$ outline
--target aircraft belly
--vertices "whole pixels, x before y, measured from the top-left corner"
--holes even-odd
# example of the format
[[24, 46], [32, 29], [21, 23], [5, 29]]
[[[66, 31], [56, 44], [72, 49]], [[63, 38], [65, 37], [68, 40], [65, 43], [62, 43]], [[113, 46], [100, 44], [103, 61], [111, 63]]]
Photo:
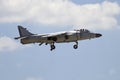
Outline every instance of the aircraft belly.
[[51, 43], [56, 42], [57, 43], [68, 42], [72, 42], [77, 40], [76, 36], [69, 36], [66, 40], [65, 36], [58, 36], [60, 37], [56, 37], [56, 41], [52, 40], [48, 40], [48, 38], [47, 37], [39, 39], [37, 42], [44, 43]]
[[32, 39], [30, 39], [24, 38], [26, 39], [21, 39], [21, 43], [24, 44], [35, 43], [36, 41]]
[[40, 37], [34, 36], [32, 36], [28, 38], [21, 39], [21, 43], [23, 44], [36, 43], [41, 42], [42, 41]]
[[75, 36], [69, 36], [67, 40], [65, 37], [59, 38], [58, 39], [56, 42], [57, 43], [61, 43], [64, 42], [62, 43], [67, 42], [73, 42], [77, 40], [77, 37]]
[[28, 44], [32, 42], [28, 39], [26, 37], [25, 39], [21, 39], [21, 43], [24, 44]]

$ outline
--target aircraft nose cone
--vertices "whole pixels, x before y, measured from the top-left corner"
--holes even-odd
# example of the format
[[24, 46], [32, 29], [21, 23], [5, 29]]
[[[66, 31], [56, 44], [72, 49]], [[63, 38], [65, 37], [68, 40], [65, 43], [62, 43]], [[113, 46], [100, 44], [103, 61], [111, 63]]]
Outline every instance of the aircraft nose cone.
[[97, 37], [101, 37], [102, 35], [103, 34], [96, 33], [95, 36]]

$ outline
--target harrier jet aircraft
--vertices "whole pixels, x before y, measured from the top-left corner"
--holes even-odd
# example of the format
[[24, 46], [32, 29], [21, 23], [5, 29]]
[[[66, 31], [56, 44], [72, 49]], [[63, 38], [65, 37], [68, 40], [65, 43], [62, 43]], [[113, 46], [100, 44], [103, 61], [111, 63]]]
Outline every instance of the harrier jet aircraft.
[[75, 49], [79, 48], [78, 47], [78, 40], [84, 40], [93, 38], [97, 38], [103, 35], [99, 33], [93, 33], [86, 29], [75, 30], [71, 31], [66, 31], [53, 33], [45, 34], [34, 34], [30, 32], [25, 28], [21, 26], [18, 26], [18, 29], [20, 37], [16, 37], [15, 39], [20, 39], [20, 40], [22, 44], [37, 43], [41, 43], [38, 45], [42, 45], [44, 42], [47, 46], [47, 44], [50, 44], [51, 49], [50, 49], [51, 51], [55, 49], [55, 43], [62, 43], [69, 42], [73, 42], [77, 43], [72, 47]]

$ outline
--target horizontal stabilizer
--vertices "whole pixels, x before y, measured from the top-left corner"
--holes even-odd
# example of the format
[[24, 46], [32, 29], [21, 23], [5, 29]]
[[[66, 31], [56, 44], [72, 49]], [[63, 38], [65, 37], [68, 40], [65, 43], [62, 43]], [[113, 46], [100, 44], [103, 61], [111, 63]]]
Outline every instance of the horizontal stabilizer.
[[14, 39], [16, 40], [21, 39], [28, 38], [26, 37], [15, 37]]

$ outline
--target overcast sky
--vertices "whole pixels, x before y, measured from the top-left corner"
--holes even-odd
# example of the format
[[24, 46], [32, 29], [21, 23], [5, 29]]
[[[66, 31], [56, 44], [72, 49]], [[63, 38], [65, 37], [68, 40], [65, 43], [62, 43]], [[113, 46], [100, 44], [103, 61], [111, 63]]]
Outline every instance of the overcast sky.
[[[120, 0], [0, 0], [0, 80], [120, 80]], [[74, 43], [55, 44], [57, 48], [51, 52], [49, 45], [44, 45], [40, 46], [37, 44], [22, 45], [19, 41], [14, 40], [14, 36], [15, 37], [19, 36], [17, 28], [18, 25], [21, 25], [27, 28], [30, 32], [37, 33], [41, 33], [39, 34], [45, 33], [71, 30], [84, 28], [88, 29], [93, 32], [101, 33], [103, 36], [97, 39], [93, 39], [89, 40], [79, 41], [79, 47], [76, 51], [73, 48]]]

